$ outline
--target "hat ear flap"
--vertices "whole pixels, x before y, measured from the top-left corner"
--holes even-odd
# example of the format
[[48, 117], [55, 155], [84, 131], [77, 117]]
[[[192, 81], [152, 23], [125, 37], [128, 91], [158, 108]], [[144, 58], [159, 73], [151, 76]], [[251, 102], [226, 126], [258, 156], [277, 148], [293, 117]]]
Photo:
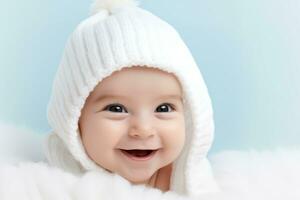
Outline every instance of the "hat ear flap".
[[44, 145], [46, 157], [50, 165], [61, 168], [62, 169], [68, 172], [70, 172], [76, 174], [81, 174], [84, 170], [80, 163], [74, 159], [74, 158], [66, 147], [65, 143], [62, 140], [58, 135], [53, 132], [51, 132], [47, 137], [45, 141], [45, 145]]

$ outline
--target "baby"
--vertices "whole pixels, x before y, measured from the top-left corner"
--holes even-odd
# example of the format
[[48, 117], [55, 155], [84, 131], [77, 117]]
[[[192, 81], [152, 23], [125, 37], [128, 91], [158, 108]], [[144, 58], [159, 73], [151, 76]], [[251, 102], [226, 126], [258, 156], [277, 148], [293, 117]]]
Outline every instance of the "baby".
[[75, 174], [83, 174], [88, 171], [94, 170], [105, 174], [117, 174], [126, 179], [133, 184], [141, 184], [165, 191], [174, 191], [178, 193], [194, 196], [217, 190], [206, 155], [212, 143], [214, 129], [212, 108], [208, 92], [200, 72], [190, 52], [175, 29], [170, 25], [151, 13], [138, 7], [134, 1], [124, 0], [97, 0], [92, 7], [92, 15], [78, 25], [67, 42], [62, 59], [55, 78], [52, 90], [52, 94], [48, 107], [48, 121], [53, 130], [47, 139], [46, 154], [50, 164]]

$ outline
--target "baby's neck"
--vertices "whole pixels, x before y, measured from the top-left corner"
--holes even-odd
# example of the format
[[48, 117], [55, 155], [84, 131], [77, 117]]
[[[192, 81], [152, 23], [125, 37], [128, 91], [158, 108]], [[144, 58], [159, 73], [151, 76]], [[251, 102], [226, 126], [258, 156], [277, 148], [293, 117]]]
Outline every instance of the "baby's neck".
[[170, 181], [172, 170], [172, 163], [160, 169], [151, 177], [146, 185], [159, 189], [164, 192], [169, 191], [170, 187]]

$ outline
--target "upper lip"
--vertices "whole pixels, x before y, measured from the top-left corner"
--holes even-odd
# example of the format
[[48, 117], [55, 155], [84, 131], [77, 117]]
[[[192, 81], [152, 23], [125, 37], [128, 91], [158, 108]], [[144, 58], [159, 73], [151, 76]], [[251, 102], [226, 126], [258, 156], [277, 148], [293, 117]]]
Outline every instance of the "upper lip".
[[159, 148], [119, 148], [122, 150], [157, 150], [161, 148]]

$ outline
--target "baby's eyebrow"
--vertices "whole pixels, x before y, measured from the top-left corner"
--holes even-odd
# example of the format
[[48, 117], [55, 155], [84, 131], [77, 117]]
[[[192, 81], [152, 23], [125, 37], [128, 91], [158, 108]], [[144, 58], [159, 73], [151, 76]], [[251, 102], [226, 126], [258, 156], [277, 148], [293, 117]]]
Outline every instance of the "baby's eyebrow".
[[[98, 97], [94, 100], [94, 102], [98, 102], [103, 100], [106, 99], [112, 99], [116, 98], [123, 99], [128, 99], [128, 97], [120, 95], [102, 95]], [[158, 98], [159, 99], [176, 99], [180, 101], [183, 101], [182, 96], [178, 95], [170, 94], [172, 95], [163, 95]]]
[[120, 98], [126, 99], [127, 97], [119, 95], [102, 95], [98, 97], [97, 97], [94, 102], [98, 102], [104, 100], [105, 99]]
[[170, 98], [176, 99], [182, 101], [182, 96], [178, 95], [164, 95], [158, 99], [172, 99]]

